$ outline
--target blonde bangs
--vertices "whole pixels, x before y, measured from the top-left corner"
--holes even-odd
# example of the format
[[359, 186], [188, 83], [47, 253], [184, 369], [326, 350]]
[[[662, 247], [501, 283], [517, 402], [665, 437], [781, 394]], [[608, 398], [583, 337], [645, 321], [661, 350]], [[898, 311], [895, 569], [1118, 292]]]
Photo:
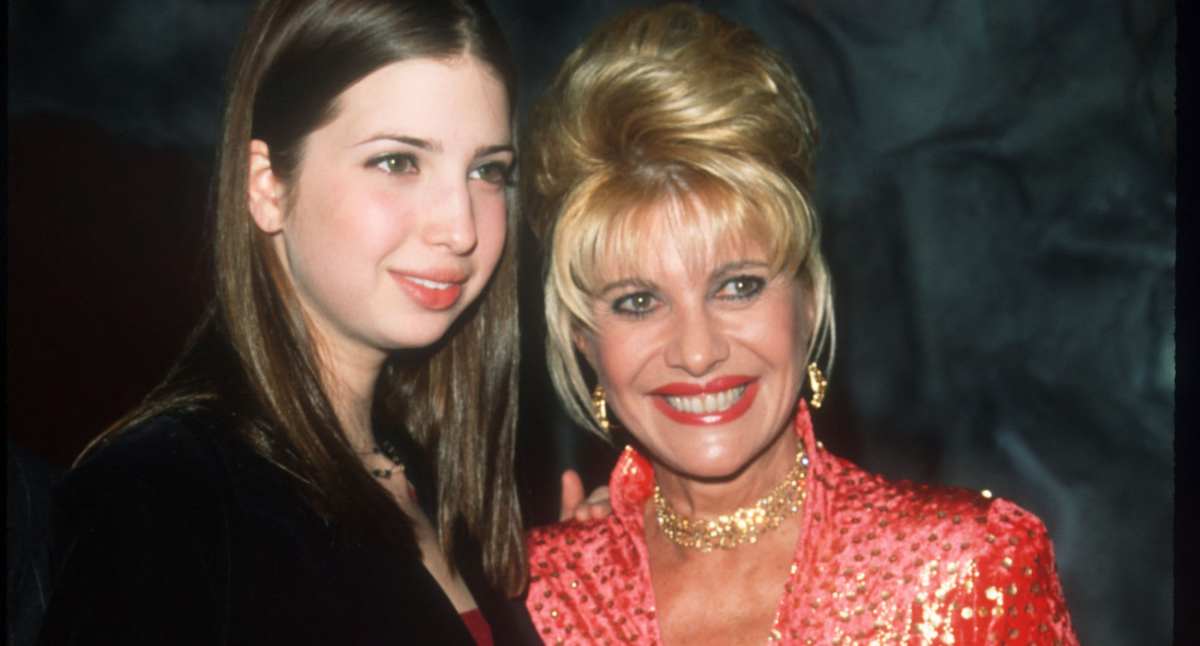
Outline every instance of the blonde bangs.
[[[708, 160], [710, 164], [722, 166], [718, 174], [676, 164], [653, 173], [656, 177], [648, 181], [611, 173], [597, 174], [581, 184], [566, 201], [552, 241], [552, 249], [571, 249], [575, 253], [558, 255], [551, 270], [563, 279], [560, 284], [576, 294], [563, 296], [576, 320], [591, 329], [590, 296], [598, 292], [602, 284], [643, 273], [645, 261], [661, 249], [647, 249], [647, 241], [668, 241], [691, 268], [700, 270], [718, 256], [740, 253], [752, 248], [762, 253], [772, 272], [796, 275], [805, 262], [816, 232], [808, 201], [785, 179], [754, 164]], [[644, 168], [640, 175], [651, 175]]]

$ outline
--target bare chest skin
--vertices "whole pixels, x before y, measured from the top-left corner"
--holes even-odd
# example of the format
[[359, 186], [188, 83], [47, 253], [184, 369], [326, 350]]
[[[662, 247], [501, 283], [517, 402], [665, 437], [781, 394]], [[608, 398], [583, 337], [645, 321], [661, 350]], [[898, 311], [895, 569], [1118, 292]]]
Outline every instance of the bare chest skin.
[[[412, 521], [414, 533], [422, 555], [423, 564], [444, 591], [458, 613], [462, 613], [477, 608], [477, 604], [462, 578], [450, 569], [448, 560], [437, 539], [436, 530], [430, 520], [410, 493], [410, 484], [401, 469], [394, 468], [391, 477], [378, 480], [393, 496], [398, 505]], [[363, 460], [368, 468], [386, 468], [394, 466], [387, 459], [377, 455], [366, 455]]]
[[787, 523], [765, 536], [756, 544], [746, 544], [732, 550], [717, 550], [707, 553], [682, 548], [669, 541], [661, 532], [648, 505], [646, 520], [647, 547], [660, 631], [664, 645], [762, 645], [767, 641], [790, 569], [799, 530], [798, 523]]

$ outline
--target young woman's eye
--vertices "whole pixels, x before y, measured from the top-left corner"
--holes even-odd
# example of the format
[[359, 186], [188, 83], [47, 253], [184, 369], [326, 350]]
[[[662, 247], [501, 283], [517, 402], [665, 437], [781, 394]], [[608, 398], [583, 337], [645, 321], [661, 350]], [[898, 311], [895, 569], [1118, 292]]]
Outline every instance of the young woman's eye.
[[745, 275], [731, 278], [722, 283], [718, 289], [717, 296], [721, 298], [739, 300], [752, 298], [762, 291], [766, 282], [763, 278], [756, 276]]
[[654, 296], [648, 292], [638, 292], [625, 295], [615, 300], [612, 304], [612, 309], [615, 313], [627, 316], [639, 317], [647, 315], [657, 307], [657, 302]]
[[485, 163], [473, 169], [469, 176], [473, 179], [479, 179], [491, 184], [498, 186], [506, 186], [510, 184], [511, 178], [511, 166], [507, 163], [497, 161]]
[[371, 159], [367, 164], [390, 174], [407, 174], [416, 173], [418, 169], [416, 158], [410, 154], [389, 154]]

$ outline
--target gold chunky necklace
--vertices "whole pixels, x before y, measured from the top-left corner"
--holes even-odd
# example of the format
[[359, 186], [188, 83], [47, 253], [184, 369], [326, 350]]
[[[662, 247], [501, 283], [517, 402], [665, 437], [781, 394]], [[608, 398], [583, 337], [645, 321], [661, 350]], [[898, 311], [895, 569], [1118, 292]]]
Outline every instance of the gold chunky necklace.
[[731, 549], [747, 543], [755, 543], [761, 535], [778, 527], [786, 517], [800, 510], [806, 496], [805, 481], [809, 462], [802, 447], [797, 453], [794, 465], [789, 471], [784, 481], [752, 505], [712, 519], [692, 519], [678, 515], [670, 506], [662, 495], [660, 489], [656, 484], [653, 495], [657, 522], [668, 539], [680, 546], [710, 553], [714, 548]]

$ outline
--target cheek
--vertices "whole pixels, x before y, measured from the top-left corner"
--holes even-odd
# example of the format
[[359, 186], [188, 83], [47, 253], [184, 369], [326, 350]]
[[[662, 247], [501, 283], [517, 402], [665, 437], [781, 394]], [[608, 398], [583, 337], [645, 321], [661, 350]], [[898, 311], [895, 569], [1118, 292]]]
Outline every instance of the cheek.
[[385, 188], [374, 186], [370, 183], [339, 176], [323, 176], [303, 185], [295, 226], [298, 233], [309, 239], [311, 244], [339, 256], [342, 262], [371, 253], [375, 247], [384, 247], [405, 226], [404, 200]]
[[600, 384], [605, 388], [607, 403], [611, 415], [622, 419], [628, 425], [631, 420], [628, 408], [625, 404], [634, 396], [633, 382], [635, 381], [637, 360], [621, 347], [616, 345], [604, 345], [598, 352], [594, 350], [592, 355], [597, 357], [599, 363], [596, 367]]
[[644, 368], [652, 362], [656, 354], [661, 352], [661, 334], [657, 327], [644, 321], [633, 325], [610, 324], [600, 323], [602, 334], [592, 342], [592, 355], [598, 362], [596, 368], [607, 389], [617, 396], [640, 393], [643, 388], [638, 388], [637, 381]]
[[489, 277], [494, 270], [504, 247], [507, 236], [507, 212], [505, 199], [502, 193], [498, 195], [490, 195], [478, 200], [475, 213], [477, 241], [477, 255], [482, 273]]
[[754, 348], [756, 353], [776, 363], [788, 361], [792, 362], [803, 359], [804, 346], [802, 342], [804, 338], [803, 321], [798, 300], [793, 293], [780, 290], [763, 300], [752, 316], [748, 317], [741, 327], [742, 331], [741, 337], [748, 346]]
[[798, 326], [799, 320], [793, 307], [789, 304], [776, 304], [768, 309], [761, 318], [756, 333], [756, 342], [762, 352], [779, 360], [794, 359], [797, 355], [798, 340], [801, 332]]
[[[754, 327], [748, 334], [745, 342], [764, 363], [775, 377], [772, 381], [779, 386], [778, 396], [785, 398], [779, 401], [781, 406], [788, 406], [802, 386], [805, 372], [806, 347], [803, 335], [803, 320], [792, 299], [778, 299], [764, 308]], [[781, 408], [780, 413], [788, 412]]]
[[365, 244], [383, 251], [404, 239], [413, 225], [412, 208], [412, 196], [395, 188], [367, 181], [357, 186], [347, 186], [344, 194], [345, 200], [340, 210], [346, 228]]

